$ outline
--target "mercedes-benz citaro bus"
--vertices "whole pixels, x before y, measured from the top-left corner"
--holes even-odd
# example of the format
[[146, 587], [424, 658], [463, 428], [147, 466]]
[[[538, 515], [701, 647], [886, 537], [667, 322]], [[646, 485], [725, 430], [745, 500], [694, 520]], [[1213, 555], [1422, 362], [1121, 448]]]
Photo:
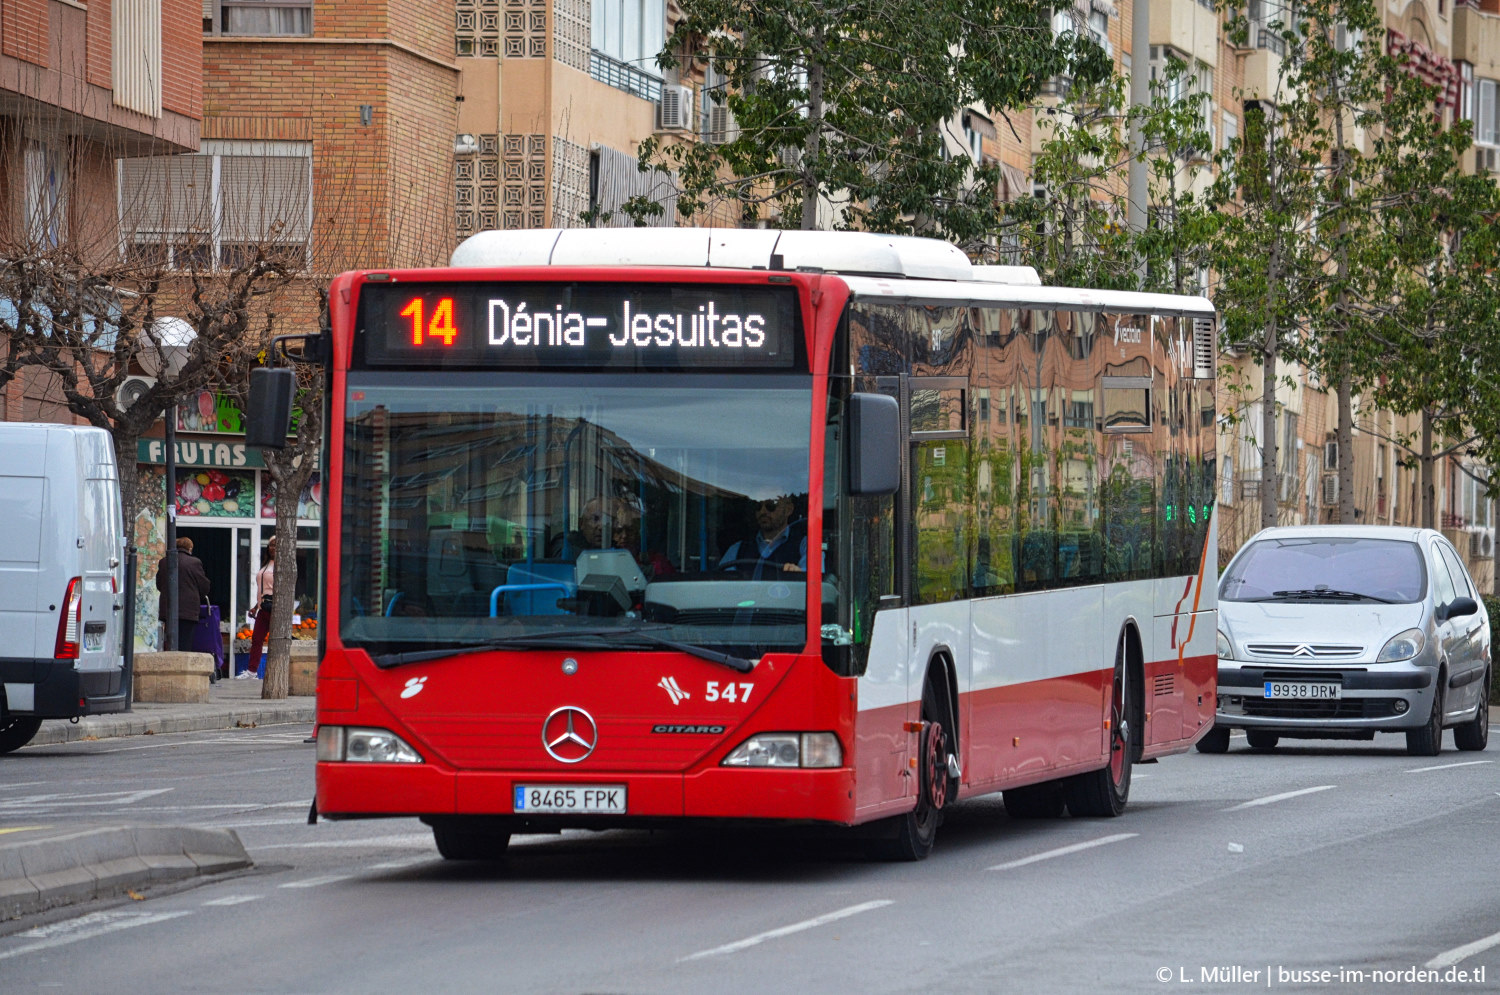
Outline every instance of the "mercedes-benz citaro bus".
[[420, 816], [447, 859], [496, 859], [514, 834], [717, 820], [862, 827], [848, 835], [894, 859], [925, 857], [948, 805], [998, 790], [1013, 817], [1116, 816], [1126, 807], [1133, 762], [1186, 750], [1213, 725], [1215, 704], [1215, 311], [1203, 298], [1044, 287], [1030, 268], [976, 266], [945, 242], [857, 233], [698, 229], [486, 231], [465, 241], [445, 269], [343, 273], [331, 286], [331, 340], [311, 352], [327, 358], [326, 587], [317, 701], [316, 811], [327, 818]]

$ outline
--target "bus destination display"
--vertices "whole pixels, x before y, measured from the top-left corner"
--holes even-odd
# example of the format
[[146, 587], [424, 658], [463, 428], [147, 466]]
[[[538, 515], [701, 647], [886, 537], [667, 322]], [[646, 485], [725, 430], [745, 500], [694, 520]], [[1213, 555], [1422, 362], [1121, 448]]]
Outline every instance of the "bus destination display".
[[626, 369], [793, 368], [800, 326], [795, 290], [781, 287], [570, 283], [366, 284], [361, 291], [364, 363], [373, 366], [447, 366], [513, 368], [580, 367]]

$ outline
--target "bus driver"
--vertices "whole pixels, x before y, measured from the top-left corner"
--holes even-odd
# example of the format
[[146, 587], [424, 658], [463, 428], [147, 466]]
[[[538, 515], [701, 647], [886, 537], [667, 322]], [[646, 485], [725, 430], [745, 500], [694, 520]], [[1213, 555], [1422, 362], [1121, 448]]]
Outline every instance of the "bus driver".
[[753, 511], [758, 532], [730, 545], [721, 559], [719, 568], [729, 570], [742, 566], [759, 568], [762, 564], [784, 571], [805, 572], [807, 568], [807, 536], [805, 519], [792, 521], [796, 506], [793, 498], [787, 494], [760, 501]]

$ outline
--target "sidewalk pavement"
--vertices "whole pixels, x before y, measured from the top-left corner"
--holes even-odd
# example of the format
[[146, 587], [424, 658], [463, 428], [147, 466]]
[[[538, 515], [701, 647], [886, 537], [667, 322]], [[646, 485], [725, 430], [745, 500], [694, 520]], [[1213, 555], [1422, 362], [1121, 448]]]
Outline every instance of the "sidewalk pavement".
[[262, 682], [254, 679], [222, 679], [210, 686], [209, 701], [202, 703], [134, 703], [132, 712], [86, 716], [75, 723], [64, 720], [46, 720], [29, 745], [53, 745], [73, 741], [127, 736], [244, 728], [283, 723], [304, 723], [311, 727], [315, 717], [315, 698], [307, 696], [265, 700], [260, 697]]
[[[234, 830], [184, 826], [99, 826], [11, 825], [0, 818], [0, 921], [31, 915], [70, 904], [118, 896], [165, 883], [251, 867], [252, 862]], [[77, 724], [62, 720], [45, 721], [30, 745], [52, 745], [75, 741], [127, 736], [245, 728], [284, 723], [302, 724], [310, 733], [316, 710], [312, 696], [262, 700], [262, 681], [225, 679], [211, 685], [209, 700], [203, 703], [135, 703], [131, 712], [83, 717]], [[11, 773], [25, 760], [26, 747], [3, 761]]]

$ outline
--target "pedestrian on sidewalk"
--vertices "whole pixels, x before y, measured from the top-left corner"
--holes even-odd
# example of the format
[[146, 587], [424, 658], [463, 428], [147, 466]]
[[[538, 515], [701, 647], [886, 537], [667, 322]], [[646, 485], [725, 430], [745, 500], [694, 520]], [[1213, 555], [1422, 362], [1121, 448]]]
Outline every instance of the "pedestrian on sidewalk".
[[161, 594], [159, 605], [159, 617], [164, 627], [175, 623], [177, 635], [175, 648], [180, 651], [190, 651], [193, 643], [193, 634], [200, 617], [200, 606], [208, 603], [211, 586], [202, 561], [192, 554], [194, 544], [190, 538], [183, 536], [176, 539], [178, 567], [177, 586], [177, 617], [174, 621], [167, 618], [168, 599], [166, 595], [167, 580], [166, 559], [165, 555], [157, 566], [156, 585]]
[[272, 537], [267, 543], [263, 565], [256, 573], [256, 604], [250, 611], [254, 621], [247, 669], [236, 675], [235, 679], [257, 678], [260, 665], [260, 654], [266, 642], [273, 609], [274, 567], [276, 548], [276, 538]]

